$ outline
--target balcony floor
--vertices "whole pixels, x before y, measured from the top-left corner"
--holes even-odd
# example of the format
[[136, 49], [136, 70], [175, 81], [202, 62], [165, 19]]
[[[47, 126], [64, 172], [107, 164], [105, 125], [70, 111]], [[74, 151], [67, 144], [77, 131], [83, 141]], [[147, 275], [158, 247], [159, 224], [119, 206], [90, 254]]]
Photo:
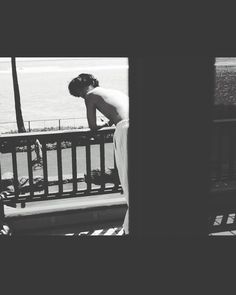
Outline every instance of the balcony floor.
[[103, 236], [104, 235], [113, 235], [116, 233], [121, 236], [121, 228], [127, 207], [124, 196], [120, 193], [111, 193], [113, 194], [108, 194], [92, 196], [61, 199], [46, 201], [38, 201], [26, 203], [26, 207], [24, 208], [19, 207], [15, 208], [5, 206], [5, 210], [6, 222], [15, 230], [16, 234], [37, 235], [77, 235], [82, 232], [87, 232], [88, 236], [91, 232], [98, 231], [92, 235], [98, 235], [100, 229]]
[[236, 213], [222, 212], [223, 213], [214, 214], [214, 217], [211, 218], [210, 224], [211, 228], [209, 236], [235, 236], [236, 234]]

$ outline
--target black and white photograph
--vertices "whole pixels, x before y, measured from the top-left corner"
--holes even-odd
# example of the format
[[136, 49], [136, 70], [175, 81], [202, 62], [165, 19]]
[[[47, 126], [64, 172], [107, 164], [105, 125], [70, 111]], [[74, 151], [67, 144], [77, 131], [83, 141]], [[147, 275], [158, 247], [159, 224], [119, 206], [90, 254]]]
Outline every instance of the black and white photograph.
[[189, 294], [193, 290], [203, 293], [209, 283], [211, 292], [226, 277], [229, 283], [233, 273], [227, 264], [232, 261], [236, 231], [236, 55], [234, 10], [227, 5], [212, 3], [173, 3], [104, 1], [30, 2], [25, 3], [6, 1], [1, 10], [0, 87], [0, 242], [3, 288], [29, 291], [56, 292], [57, 287], [64, 293], [83, 290], [87, 293], [116, 293], [133, 292], [149, 293], [149, 289], [158, 294], [178, 292]]
[[127, 57], [0, 57], [0, 130], [1, 150], [0, 169], [1, 235], [35, 235], [46, 236], [50, 235], [71, 236], [118, 236], [129, 235], [129, 210], [128, 154], [129, 104], [129, 61]]
[[[130, 219], [133, 227], [133, 232], [150, 235], [172, 235], [188, 226], [194, 236], [190, 222], [177, 212], [190, 206], [194, 211], [185, 212], [186, 216], [198, 216], [198, 225], [201, 224], [200, 232], [204, 232], [210, 237], [236, 235], [236, 208], [234, 198], [236, 187], [236, 57], [221, 57], [205, 58], [199, 68], [210, 69], [200, 80], [202, 88], [186, 101], [171, 100], [171, 105], [189, 105], [194, 99], [202, 107], [201, 100], [197, 100], [202, 90], [206, 90], [201, 99], [211, 112], [190, 117], [191, 112], [175, 112], [175, 107], [168, 108], [169, 113], [161, 112], [169, 105], [168, 100], [174, 91], [180, 93], [186, 84], [182, 78], [174, 75], [179, 72], [187, 75], [193, 57], [165, 57], [156, 58], [102, 57], [0, 57], [0, 130], [1, 134], [0, 173], [1, 235], [18, 236], [54, 236], [75, 237], [98, 236], [130, 236]], [[148, 119], [139, 117], [130, 142], [133, 150], [129, 146], [130, 95], [136, 99], [133, 109], [139, 107], [139, 114], [150, 113]], [[155, 96], [159, 105], [158, 116], [153, 116], [154, 108], [150, 109], [147, 102], [152, 91], [142, 86], [158, 80], [159, 93]], [[185, 81], [189, 81], [187, 90], [191, 93], [198, 81], [198, 71], [194, 77], [188, 76]], [[165, 90], [169, 82], [176, 86], [169, 92]], [[169, 67], [173, 64], [173, 75], [168, 77]], [[152, 77], [144, 74], [153, 66]], [[197, 125], [197, 129], [189, 133], [188, 127]], [[146, 156], [137, 159], [135, 152], [141, 153]], [[154, 65], [161, 70], [154, 76]], [[129, 163], [136, 165], [136, 170], [129, 169]], [[205, 76], [209, 78], [206, 89], [204, 83]], [[138, 177], [142, 181], [136, 182], [129, 181]], [[185, 65], [182, 70], [178, 69], [179, 64]], [[188, 168], [193, 170], [195, 174], [188, 173]], [[154, 167], [154, 173], [150, 171], [150, 165]], [[163, 123], [168, 116], [172, 119]], [[196, 188], [189, 194], [188, 189]], [[168, 231], [176, 226], [177, 230]], [[200, 155], [200, 160], [196, 158], [196, 154]], [[195, 116], [199, 121], [195, 124]], [[207, 133], [199, 132], [199, 128]], [[129, 195], [131, 184], [133, 188]], [[198, 197], [199, 191], [203, 196]], [[183, 182], [181, 172], [185, 178]], [[178, 221], [183, 227], [178, 226]]]

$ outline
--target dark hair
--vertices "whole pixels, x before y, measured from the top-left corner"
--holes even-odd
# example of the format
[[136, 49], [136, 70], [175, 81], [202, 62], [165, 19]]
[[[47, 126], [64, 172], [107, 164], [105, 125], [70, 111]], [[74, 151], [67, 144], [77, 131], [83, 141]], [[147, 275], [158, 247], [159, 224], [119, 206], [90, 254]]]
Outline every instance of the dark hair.
[[94, 87], [94, 88], [99, 86], [99, 82], [98, 81], [93, 75], [89, 74], [82, 73], [77, 77], [72, 80], [69, 84], [68, 87], [70, 94], [74, 96], [78, 96], [78, 91], [81, 90], [85, 87], [90, 86], [90, 85]]

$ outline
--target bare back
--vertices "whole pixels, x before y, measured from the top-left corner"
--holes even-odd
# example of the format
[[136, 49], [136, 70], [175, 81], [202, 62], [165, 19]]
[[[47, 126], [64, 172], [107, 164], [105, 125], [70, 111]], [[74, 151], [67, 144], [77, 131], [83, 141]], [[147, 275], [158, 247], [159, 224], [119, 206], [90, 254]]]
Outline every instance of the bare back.
[[85, 99], [85, 103], [87, 108], [88, 114], [90, 117], [94, 115], [95, 107], [99, 111], [116, 125], [119, 121], [129, 118], [129, 97], [125, 94], [117, 90], [103, 88], [101, 87], [97, 87], [90, 91], [89, 91]]

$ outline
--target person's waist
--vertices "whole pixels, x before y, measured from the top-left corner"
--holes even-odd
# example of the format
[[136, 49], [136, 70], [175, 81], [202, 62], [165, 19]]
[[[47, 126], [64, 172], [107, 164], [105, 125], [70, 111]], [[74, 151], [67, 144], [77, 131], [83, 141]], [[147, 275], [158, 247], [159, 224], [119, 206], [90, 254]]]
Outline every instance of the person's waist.
[[116, 124], [116, 127], [127, 122], [129, 122], [129, 119], [124, 119], [120, 121]]

